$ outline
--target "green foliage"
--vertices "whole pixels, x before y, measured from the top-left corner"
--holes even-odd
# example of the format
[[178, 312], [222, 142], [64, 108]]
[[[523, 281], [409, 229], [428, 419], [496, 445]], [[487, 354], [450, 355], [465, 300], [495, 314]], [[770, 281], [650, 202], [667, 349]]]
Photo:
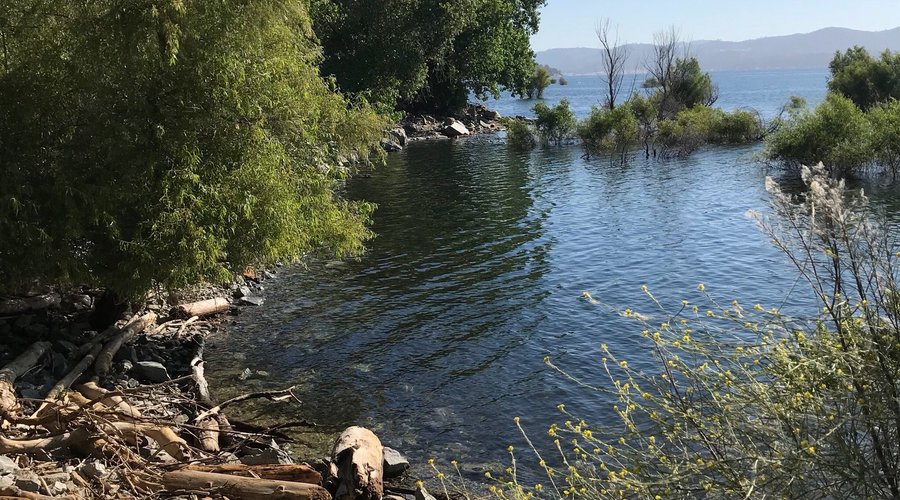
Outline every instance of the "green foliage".
[[864, 166], [871, 162], [871, 152], [868, 148], [871, 126], [864, 113], [849, 99], [831, 92], [826, 98], [814, 111], [794, 109], [789, 116], [767, 140], [767, 156], [771, 159], [783, 162], [789, 165], [809, 164], [820, 161], [831, 167], [851, 168]]
[[718, 99], [718, 89], [713, 83], [708, 73], [703, 72], [696, 58], [676, 58], [670, 67], [661, 71], [660, 77], [650, 77], [643, 84], [643, 88], [656, 89], [652, 98], [657, 103], [656, 108], [660, 119], [671, 119], [681, 111], [696, 106], [710, 106]]
[[542, 99], [546, 88], [553, 83], [549, 72], [544, 66], [536, 66], [535, 69], [534, 74], [530, 80], [526, 94], [529, 99], [535, 98]]
[[533, 56], [528, 37], [537, 31], [539, 18], [538, 9], [545, 0], [464, 0], [453, 2], [441, 0], [393, 0], [378, 2], [363, 2], [352, 0], [311, 0], [315, 31], [322, 43], [324, 56], [322, 70], [324, 74], [334, 75], [341, 89], [379, 103], [383, 106], [444, 112], [463, 108], [470, 91], [480, 98], [490, 96], [499, 97], [500, 89], [507, 89], [516, 95], [524, 95], [534, 70]]
[[82, 2], [24, 0], [4, 3], [0, 19], [0, 39], [5, 41], [0, 70], [0, 229], [0, 282], [5, 288], [31, 281], [101, 285], [128, 295], [139, 295], [155, 284], [175, 288], [206, 279], [224, 279], [247, 265], [294, 259], [301, 253], [358, 254], [370, 234], [366, 226], [371, 206], [338, 200], [334, 195], [345, 173], [338, 160], [355, 152], [366, 158], [386, 123], [368, 108], [351, 106], [321, 79], [315, 67], [318, 55], [304, 1], [296, 0], [218, 0], [114, 0]]
[[896, 175], [900, 170], [900, 100], [891, 100], [884, 104], [873, 107], [867, 114], [871, 125], [871, 134], [868, 149], [874, 156], [875, 163], [890, 170]]
[[739, 110], [731, 113], [707, 106], [696, 106], [680, 111], [674, 119], [660, 121], [657, 140], [667, 154], [679, 156], [689, 154], [705, 144], [745, 144], [757, 141], [765, 134], [759, 116], [749, 111]]
[[514, 149], [525, 150], [534, 148], [536, 145], [536, 141], [534, 133], [531, 129], [526, 121], [515, 118], [508, 118], [503, 121], [506, 130], [507, 144]]
[[534, 111], [536, 115], [535, 126], [538, 135], [543, 142], [553, 144], [560, 145], [567, 139], [571, 137], [577, 126], [577, 121], [569, 106], [568, 100], [564, 99], [552, 108], [541, 102], [534, 106]]
[[611, 109], [604, 107], [593, 107], [589, 116], [579, 123], [577, 133], [588, 153], [611, 152], [623, 155], [638, 141], [640, 134], [639, 123], [631, 106], [627, 104]]
[[[600, 383], [580, 378], [545, 358], [547, 365], [575, 381], [585, 397], [610, 398], [616, 421], [606, 426], [594, 425], [560, 404], [563, 422], [547, 429], [557, 448], [542, 455], [525, 433], [526, 419], [514, 419], [547, 475], [547, 485], [525, 486], [514, 477], [524, 458], [519, 456], [493, 490], [505, 498], [551, 495], [558, 498], [896, 498], [900, 493], [900, 471], [894, 466], [900, 455], [900, 410], [896, 375], [900, 369], [900, 323], [896, 243], [885, 223], [874, 222], [863, 195], [846, 190], [843, 181], [836, 181], [820, 166], [802, 171], [807, 191], [799, 196], [788, 196], [769, 178], [766, 182], [771, 195], [771, 216], [755, 216], [763, 231], [795, 266], [801, 280], [817, 299], [804, 318], [790, 317], [777, 308], [718, 303], [701, 283], [697, 302], [685, 300], [673, 310], [659, 303], [645, 286], [653, 316], [629, 310], [608, 312], [632, 318], [645, 340], [641, 356], [643, 371], [601, 343], [604, 378]], [[603, 304], [584, 292], [589, 304]], [[562, 463], [552, 457], [562, 454]]]
[[830, 90], [851, 99], [860, 109], [867, 110], [877, 104], [886, 102], [890, 99], [900, 99], [900, 52], [884, 51], [878, 59], [874, 58], [862, 47], [856, 46], [842, 53], [836, 53], [830, 64], [830, 68], [832, 76], [828, 84]]

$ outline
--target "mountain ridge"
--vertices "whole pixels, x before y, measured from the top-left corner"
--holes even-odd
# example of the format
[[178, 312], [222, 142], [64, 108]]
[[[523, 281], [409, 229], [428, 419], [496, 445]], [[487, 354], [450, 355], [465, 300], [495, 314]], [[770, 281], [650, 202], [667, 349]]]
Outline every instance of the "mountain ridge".
[[[900, 27], [879, 31], [866, 31], [835, 27], [827, 27], [811, 32], [772, 36], [740, 41], [700, 40], [688, 43], [691, 53], [697, 57], [702, 67], [708, 71], [737, 70], [813, 69], [827, 67], [835, 52], [857, 45], [865, 47], [875, 55], [887, 49], [900, 51]], [[602, 71], [600, 48], [576, 47], [550, 49], [536, 53], [536, 62], [558, 68], [565, 74], [590, 74]], [[642, 72], [642, 64], [652, 52], [653, 45], [649, 43], [632, 43], [623, 45], [629, 50], [629, 57], [625, 67], [631, 72]]]

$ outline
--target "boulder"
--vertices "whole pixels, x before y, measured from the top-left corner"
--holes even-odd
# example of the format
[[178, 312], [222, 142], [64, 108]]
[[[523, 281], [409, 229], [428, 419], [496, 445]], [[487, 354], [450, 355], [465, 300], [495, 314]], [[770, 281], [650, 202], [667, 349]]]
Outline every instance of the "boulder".
[[384, 475], [386, 478], [390, 478], [399, 476], [410, 467], [410, 463], [400, 452], [388, 447], [384, 447], [383, 451], [384, 457], [384, 465], [383, 463]]
[[495, 121], [500, 120], [501, 116], [499, 112], [487, 108], [483, 108], [480, 113], [480, 118], [485, 121]]
[[240, 458], [241, 463], [248, 465], [288, 464], [292, 464], [294, 463], [289, 454], [282, 450], [274, 449], [268, 449], [252, 455], [246, 455]]
[[381, 148], [387, 152], [394, 152], [401, 151], [402, 149], [401, 145], [396, 142], [392, 140], [386, 139], [381, 140]]
[[170, 378], [165, 367], [161, 363], [153, 361], [140, 361], [135, 363], [133, 369], [134, 374], [139, 378], [152, 383], [159, 383], [168, 381]]
[[263, 305], [265, 301], [263, 297], [255, 296], [244, 297], [240, 298], [239, 305], [246, 305], [259, 306]]
[[397, 127], [390, 130], [390, 134], [394, 139], [401, 147], [406, 147], [408, 138], [406, 131], [403, 127]]
[[444, 128], [443, 133], [445, 136], [450, 137], [466, 136], [470, 134], [469, 130], [459, 121], [454, 120]]
[[20, 469], [18, 465], [15, 461], [8, 457], [4, 455], [0, 455], [0, 475], [5, 475], [14, 473]]

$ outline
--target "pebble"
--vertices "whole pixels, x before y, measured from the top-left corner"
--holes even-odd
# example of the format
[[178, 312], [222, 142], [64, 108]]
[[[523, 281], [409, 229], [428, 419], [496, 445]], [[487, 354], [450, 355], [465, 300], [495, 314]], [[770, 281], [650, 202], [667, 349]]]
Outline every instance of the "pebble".
[[169, 376], [165, 367], [161, 363], [154, 361], [140, 361], [135, 364], [133, 369], [136, 376], [150, 382], [159, 383], [169, 380]]
[[245, 368], [238, 377], [238, 379], [243, 381], [244, 380], [248, 379], [252, 374], [252, 372], [249, 368]]
[[81, 475], [90, 478], [98, 478], [104, 476], [107, 472], [107, 467], [100, 461], [93, 460], [85, 462], [79, 466], [78, 471]]

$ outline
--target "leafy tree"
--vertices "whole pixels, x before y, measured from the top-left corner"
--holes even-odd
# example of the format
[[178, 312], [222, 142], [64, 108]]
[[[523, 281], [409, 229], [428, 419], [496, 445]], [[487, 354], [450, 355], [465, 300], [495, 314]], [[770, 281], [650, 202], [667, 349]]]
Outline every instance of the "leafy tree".
[[649, 76], [642, 86], [648, 89], [657, 89], [654, 97], [659, 120], [673, 118], [681, 110], [699, 105], [711, 106], [718, 99], [718, 89], [712, 82], [709, 74], [702, 71], [696, 58], [689, 55], [684, 43], [680, 41], [678, 31], [671, 27], [670, 30], [658, 32], [654, 37], [654, 51], [646, 66]]
[[881, 166], [891, 170], [895, 177], [900, 171], [900, 101], [892, 100], [884, 104], [872, 108], [868, 113], [868, 117], [872, 130], [869, 149], [875, 156], [875, 162]]
[[593, 107], [590, 114], [578, 126], [577, 133], [588, 153], [612, 152], [624, 159], [627, 152], [637, 141], [640, 136], [639, 123], [629, 102], [612, 109], [606, 107]]
[[503, 120], [506, 128], [507, 143], [512, 149], [524, 150], [533, 149], [536, 145], [534, 134], [526, 121], [515, 118], [508, 118]]
[[538, 135], [544, 142], [559, 145], [571, 136], [577, 125], [577, 121], [569, 106], [568, 100], [563, 99], [555, 106], [551, 108], [541, 101], [533, 107], [536, 115], [535, 126]]
[[535, 71], [528, 86], [526, 93], [529, 99], [535, 98], [542, 99], [545, 90], [552, 82], [552, 80], [549, 72], [544, 66], [536, 66]]
[[538, 9], [545, 0], [463, 0], [452, 2], [441, 0], [389, 0], [381, 2], [363, 2], [352, 0], [312, 0], [312, 8], [315, 30], [322, 42], [324, 51], [323, 72], [334, 76], [342, 89], [388, 106], [406, 109], [448, 111], [463, 107], [470, 91], [479, 98], [498, 97], [501, 89], [507, 89], [516, 95], [524, 95], [534, 70], [529, 38], [538, 29]]
[[884, 51], [878, 59], [872, 57], [864, 47], [855, 46], [842, 53], [836, 53], [830, 64], [830, 68], [832, 76], [828, 84], [830, 90], [838, 93], [850, 99], [862, 109], [866, 110], [879, 103], [883, 103], [890, 99], [900, 99], [900, 52]]
[[155, 284], [174, 288], [205, 279], [223, 279], [247, 266], [294, 258], [303, 252], [358, 253], [369, 234], [366, 224], [371, 206], [338, 200], [334, 193], [345, 173], [338, 159], [356, 152], [365, 158], [386, 124], [368, 108], [351, 106], [321, 78], [314, 65], [319, 55], [303, 0], [108, 0], [92, 2], [17, 0], [0, 8], [0, 40], [5, 41], [0, 67], [0, 235], [0, 282], [4, 288], [31, 281], [101, 285], [128, 295], [139, 295]]
[[871, 125], [862, 111], [849, 99], [831, 92], [822, 103], [813, 111], [806, 109], [792, 111], [789, 116], [767, 140], [767, 156], [771, 159], [780, 161], [794, 166], [821, 161], [830, 167], [849, 168], [864, 166], [871, 162], [871, 152], [868, 147], [871, 130]]

